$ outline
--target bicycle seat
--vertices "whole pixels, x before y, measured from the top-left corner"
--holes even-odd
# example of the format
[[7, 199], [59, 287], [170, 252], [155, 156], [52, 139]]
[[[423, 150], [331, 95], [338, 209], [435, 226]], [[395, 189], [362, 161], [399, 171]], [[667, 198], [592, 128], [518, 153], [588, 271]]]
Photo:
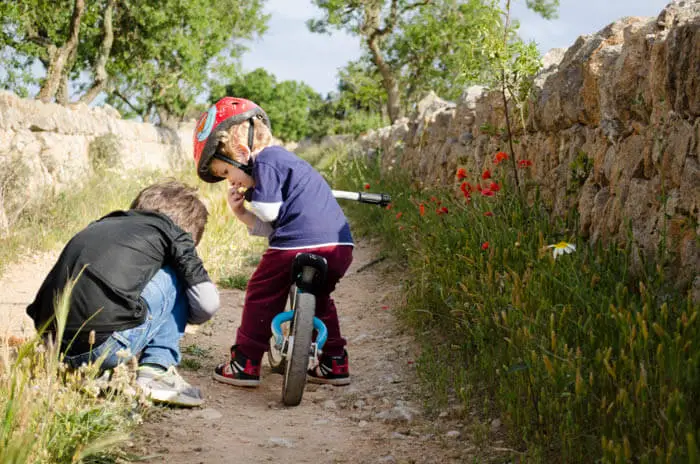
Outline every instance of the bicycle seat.
[[294, 259], [292, 267], [292, 280], [300, 290], [310, 293], [315, 295], [323, 289], [325, 284], [328, 265], [324, 257], [311, 253], [298, 253]]

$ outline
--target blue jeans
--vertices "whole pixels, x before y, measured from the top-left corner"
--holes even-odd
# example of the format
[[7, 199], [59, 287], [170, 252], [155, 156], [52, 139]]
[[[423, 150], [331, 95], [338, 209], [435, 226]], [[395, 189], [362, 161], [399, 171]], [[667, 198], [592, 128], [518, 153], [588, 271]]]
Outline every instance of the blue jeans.
[[[166, 368], [179, 364], [181, 357], [179, 343], [185, 329], [188, 317], [188, 306], [184, 292], [173, 269], [166, 266], [158, 271], [140, 294], [148, 306], [147, 316], [142, 324], [133, 328], [115, 332], [105, 341], [90, 352], [64, 358], [65, 363], [75, 368], [104, 356], [101, 369], [110, 369], [140, 353], [139, 364], [155, 364]], [[124, 357], [117, 356], [117, 352], [128, 350], [130, 356]]]

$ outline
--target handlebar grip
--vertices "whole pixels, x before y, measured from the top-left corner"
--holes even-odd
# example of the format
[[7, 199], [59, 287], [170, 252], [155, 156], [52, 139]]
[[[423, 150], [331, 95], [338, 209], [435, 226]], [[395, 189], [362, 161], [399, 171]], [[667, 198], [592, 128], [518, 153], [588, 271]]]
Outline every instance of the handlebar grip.
[[391, 195], [384, 193], [379, 193], [359, 192], [359, 196], [358, 201], [365, 203], [372, 204], [376, 204], [380, 206], [387, 206], [391, 201]]

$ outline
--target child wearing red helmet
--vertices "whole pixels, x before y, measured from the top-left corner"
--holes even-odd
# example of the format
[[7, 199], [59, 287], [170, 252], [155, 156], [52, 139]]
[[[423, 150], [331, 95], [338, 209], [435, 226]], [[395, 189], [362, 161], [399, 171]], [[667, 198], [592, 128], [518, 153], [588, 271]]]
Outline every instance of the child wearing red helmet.
[[[196, 126], [194, 137], [194, 159], [199, 177], [206, 182], [228, 181], [230, 186], [227, 198], [230, 208], [236, 217], [245, 224], [252, 235], [268, 237], [269, 246], [248, 283], [241, 322], [229, 361], [216, 367], [213, 376], [215, 380], [238, 386], [257, 386], [260, 382], [260, 365], [271, 336], [270, 324], [275, 315], [284, 310], [292, 279], [290, 269], [295, 256], [300, 252], [309, 252], [325, 257], [328, 265], [327, 283], [323, 293], [317, 296], [316, 316], [327, 325], [328, 337], [318, 367], [309, 372], [309, 382], [346, 386], [350, 381], [345, 338], [341, 336], [337, 313], [331, 294], [352, 262], [353, 241], [348, 223], [329, 186], [320, 174], [308, 163], [282, 147], [273, 144], [269, 120], [265, 112], [253, 102], [241, 98], [223, 97], [202, 116]], [[247, 198], [250, 210], [243, 205]]]

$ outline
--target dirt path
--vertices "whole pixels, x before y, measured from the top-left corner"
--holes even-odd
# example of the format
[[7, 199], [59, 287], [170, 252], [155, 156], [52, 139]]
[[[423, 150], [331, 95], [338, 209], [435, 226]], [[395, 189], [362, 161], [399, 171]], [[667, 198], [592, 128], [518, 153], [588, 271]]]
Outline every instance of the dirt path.
[[184, 376], [203, 389], [207, 402], [204, 408], [195, 410], [161, 408], [143, 425], [144, 436], [133, 445], [137, 454], [154, 455], [151, 462], [165, 462], [169, 464], [286, 462], [291, 463], [430, 463], [471, 462], [476, 447], [469, 446], [464, 429], [445, 412], [424, 412], [416, 391], [415, 348], [410, 337], [399, 333], [391, 307], [392, 292], [396, 292], [396, 283], [390, 280], [391, 265], [384, 262], [371, 266], [358, 274], [357, 270], [373, 260], [374, 247], [364, 244], [356, 249], [354, 263], [335, 293], [344, 336], [348, 339], [353, 383], [349, 387], [308, 386], [300, 406], [286, 409], [281, 403], [281, 377], [271, 373], [265, 362], [261, 388], [243, 389], [220, 384], [211, 379], [211, 371], [216, 364], [225, 360], [239, 322], [243, 296], [241, 291], [223, 291], [223, 307], [213, 320], [196, 333], [186, 335], [183, 345], [185, 350], [199, 355], [186, 355], [186, 365], [199, 364], [194, 370], [180, 369]]
[[47, 252], [25, 257], [21, 262], [11, 264], [0, 277], [0, 340], [12, 337], [23, 339], [29, 338], [35, 334], [33, 322], [26, 314], [26, 308], [33, 300], [41, 284], [57, 258], [59, 251]]
[[[252, 463], [274, 461], [294, 463], [469, 463], [509, 454], [498, 440], [480, 440], [474, 445], [475, 429], [457, 408], [440, 411], [424, 410], [416, 377], [416, 347], [409, 335], [400, 332], [393, 311], [393, 303], [399, 291], [397, 270], [387, 261], [364, 267], [375, 259], [377, 248], [365, 241], [356, 248], [354, 262], [335, 294], [344, 336], [348, 339], [353, 383], [346, 387], [308, 385], [301, 406], [286, 409], [281, 403], [281, 377], [271, 373], [265, 362], [262, 385], [256, 389], [243, 389], [217, 383], [211, 379], [212, 367], [225, 360], [239, 322], [244, 292], [226, 289], [222, 293], [222, 308], [212, 320], [183, 339], [184, 362], [180, 370], [189, 381], [203, 389], [207, 402], [202, 409], [152, 408], [129, 450], [151, 462], [174, 464]], [[27, 337], [34, 333], [31, 320], [23, 313], [56, 258], [57, 251], [41, 254], [9, 267], [0, 279], [0, 337], [14, 336]]]

